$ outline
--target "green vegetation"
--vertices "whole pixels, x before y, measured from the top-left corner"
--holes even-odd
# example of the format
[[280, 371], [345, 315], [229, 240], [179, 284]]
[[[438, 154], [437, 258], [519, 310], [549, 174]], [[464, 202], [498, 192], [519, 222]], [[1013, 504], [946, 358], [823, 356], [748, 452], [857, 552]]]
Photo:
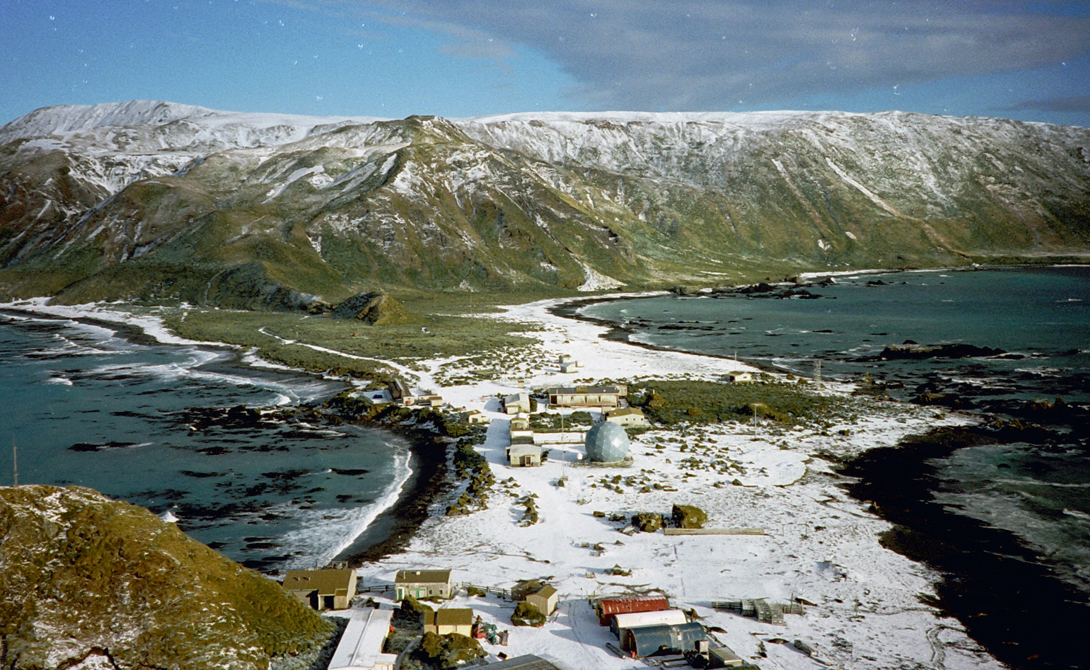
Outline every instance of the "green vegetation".
[[811, 423], [830, 425], [833, 420], [846, 417], [856, 411], [855, 401], [813, 393], [797, 383], [781, 382], [751, 383], [724, 383], [701, 381], [645, 380], [640, 383], [641, 388], [630, 393], [629, 400], [632, 405], [641, 407], [650, 420], [659, 425], [670, 426], [728, 421], [748, 421], [755, 417], [772, 420], [782, 424]]
[[[9, 650], [18, 650], [17, 667], [67, 667], [104, 648], [119, 667], [230, 668], [264, 670], [275, 657], [318, 654], [334, 627], [274, 582], [204, 546], [142, 508], [109, 499], [89, 489], [74, 487], [25, 486], [0, 488], [0, 602], [0, 634]], [[35, 633], [45, 627], [51, 632], [46, 638]], [[62, 649], [55, 640], [69, 640]]]
[[518, 603], [510, 619], [513, 625], [518, 626], [540, 627], [546, 622], [547, 618], [538, 608], [528, 601], [523, 601]]
[[487, 655], [478, 641], [464, 635], [453, 633], [440, 636], [428, 631], [424, 635], [419, 646], [412, 654], [413, 659], [430, 668], [443, 669], [460, 667], [477, 658], [482, 658]]
[[412, 323], [370, 325], [353, 320], [286, 312], [259, 312], [191, 309], [187, 311], [171, 310], [164, 315], [165, 324], [178, 335], [191, 339], [232, 344], [251, 349], [266, 360], [293, 367], [339, 375], [376, 380], [389, 380], [396, 376], [395, 371], [380, 361], [476, 355], [487, 352], [528, 346], [532, 341], [517, 334], [527, 329], [524, 325], [487, 319], [429, 314]]
[[496, 480], [486, 459], [474, 448], [474, 444], [483, 443], [484, 431], [479, 429], [474, 436], [461, 439], [454, 451], [453, 464], [456, 476], [462, 480], [469, 480], [467, 488], [446, 510], [446, 516], [457, 516], [488, 508], [488, 490], [494, 485]]

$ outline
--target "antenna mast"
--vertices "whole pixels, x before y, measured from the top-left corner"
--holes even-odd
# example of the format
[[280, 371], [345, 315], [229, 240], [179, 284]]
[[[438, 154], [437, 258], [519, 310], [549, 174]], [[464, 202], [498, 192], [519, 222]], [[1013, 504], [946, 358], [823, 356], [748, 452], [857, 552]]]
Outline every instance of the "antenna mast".
[[18, 486], [18, 477], [17, 458], [17, 454], [15, 438], [14, 432], [12, 435], [12, 444], [13, 466], [13, 482], [14, 486]]

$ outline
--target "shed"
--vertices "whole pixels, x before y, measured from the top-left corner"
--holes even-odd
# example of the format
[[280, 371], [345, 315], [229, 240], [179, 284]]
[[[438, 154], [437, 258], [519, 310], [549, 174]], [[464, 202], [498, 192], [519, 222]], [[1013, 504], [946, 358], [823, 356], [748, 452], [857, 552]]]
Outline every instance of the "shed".
[[444, 608], [435, 611], [426, 610], [424, 614], [424, 633], [430, 632], [440, 635], [455, 633], [467, 636], [471, 636], [474, 614], [471, 608]]
[[506, 449], [507, 460], [510, 466], [515, 467], [523, 467], [540, 466], [542, 461], [542, 455], [543, 451], [542, 447], [532, 444], [513, 444]]
[[508, 395], [504, 397], [504, 409], [506, 414], [530, 413], [531, 407], [529, 394], [525, 392], [520, 392], [514, 394]]
[[438, 598], [447, 599], [452, 596], [453, 586], [451, 579], [451, 570], [401, 570], [396, 573], [395, 580], [395, 600], [400, 601], [409, 596], [418, 599], [425, 598]]
[[550, 585], [545, 585], [540, 588], [526, 595], [523, 600], [535, 606], [539, 611], [547, 616], [551, 615], [556, 609], [558, 602], [558, 592], [556, 588]]
[[733, 371], [727, 374], [729, 381], [733, 383], [740, 382], [752, 382], [753, 378], [752, 373], [747, 371]]
[[711, 662], [711, 667], [738, 667], [745, 665], [745, 661], [740, 657], [729, 647], [722, 646], [720, 647], [714, 647], [709, 650], [709, 658]]
[[625, 426], [634, 426], [647, 427], [649, 423], [641, 409], [633, 407], [627, 407], [609, 410], [605, 410], [604, 414], [605, 420]]
[[490, 421], [487, 415], [479, 410], [474, 409], [466, 412], [463, 415], [463, 420], [472, 425], [477, 424], [488, 424]]
[[399, 379], [394, 379], [388, 383], [390, 395], [394, 402], [405, 405], [412, 405], [414, 398], [412, 391], [404, 382]]
[[615, 614], [610, 619], [610, 630], [617, 638], [623, 641], [625, 631], [629, 629], [654, 625], [671, 625], [688, 623], [688, 617], [682, 610], [674, 609], [670, 610]]
[[707, 636], [703, 626], [696, 622], [675, 625], [661, 625], [632, 628], [626, 631], [622, 640], [622, 649], [630, 652], [636, 657], [643, 657], [658, 653], [680, 653], [685, 651], [694, 650], [698, 641], [706, 640]]
[[356, 571], [349, 569], [324, 569], [322, 570], [293, 570], [286, 573], [283, 586], [289, 592], [314, 609], [320, 611], [330, 609], [348, 609], [351, 599], [356, 595]]
[[347, 625], [329, 664], [329, 670], [394, 670], [398, 658], [397, 654], [382, 653], [383, 644], [390, 631], [393, 610], [367, 609], [351, 611]]
[[622, 613], [654, 611], [668, 610], [668, 599], [664, 596], [657, 595], [655, 596], [622, 596], [610, 598], [604, 598], [597, 601], [595, 608], [600, 621], [600, 625], [609, 625], [612, 615]]

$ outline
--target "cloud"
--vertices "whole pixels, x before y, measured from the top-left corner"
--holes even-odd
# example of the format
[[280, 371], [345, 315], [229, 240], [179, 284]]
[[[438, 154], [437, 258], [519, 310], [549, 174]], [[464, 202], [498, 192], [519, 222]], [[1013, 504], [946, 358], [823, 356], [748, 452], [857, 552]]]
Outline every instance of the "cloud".
[[821, 3], [808, 0], [560, 0], [544, 3], [534, 0], [370, 0], [309, 0], [320, 6], [353, 7], [364, 13], [382, 7], [377, 19], [412, 24], [450, 35], [452, 43], [444, 52], [458, 56], [506, 58], [515, 46], [534, 50], [555, 61], [579, 83], [570, 94], [589, 108], [659, 110], [728, 109], [739, 105], [757, 106], [809, 96], [861, 91], [876, 87], [917, 84], [945, 78], [1027, 70], [1049, 66], [1090, 51], [1090, 16], [1070, 12], [1071, 3], [1051, 2], [1027, 3], [1013, 1], [855, 0]]

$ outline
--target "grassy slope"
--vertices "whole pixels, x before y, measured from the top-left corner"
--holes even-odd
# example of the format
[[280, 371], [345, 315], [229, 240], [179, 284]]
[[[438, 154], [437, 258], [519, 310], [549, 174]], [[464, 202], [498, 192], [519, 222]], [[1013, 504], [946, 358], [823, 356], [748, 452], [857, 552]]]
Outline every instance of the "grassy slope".
[[272, 656], [316, 651], [330, 633], [331, 625], [271, 581], [204, 546], [142, 508], [112, 500], [83, 487], [25, 486], [0, 488], [0, 632], [4, 640], [5, 664], [28, 668], [64, 666], [65, 660], [80, 660], [99, 648], [123, 667], [194, 668], [266, 668]]

